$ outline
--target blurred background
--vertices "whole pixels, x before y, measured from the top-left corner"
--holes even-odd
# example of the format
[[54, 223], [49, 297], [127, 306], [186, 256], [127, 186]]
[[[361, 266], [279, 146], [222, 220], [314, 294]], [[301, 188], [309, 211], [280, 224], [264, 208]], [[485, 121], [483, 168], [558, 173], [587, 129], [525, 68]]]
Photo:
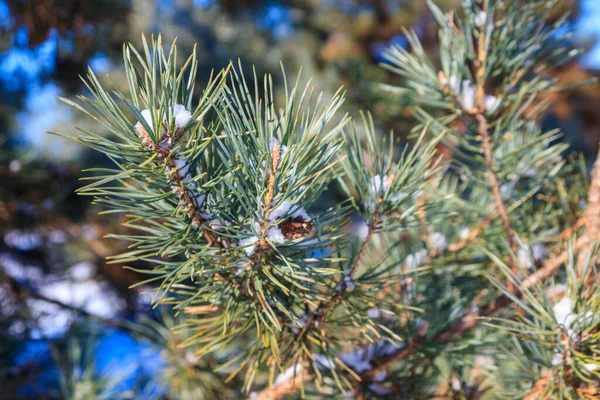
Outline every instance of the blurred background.
[[[433, 54], [437, 39], [436, 25], [422, 0], [0, 0], [0, 398], [94, 398], [72, 394], [103, 391], [107, 398], [116, 398], [114, 393], [130, 393], [131, 398], [179, 398], [169, 381], [179, 368], [195, 367], [194, 379], [202, 379], [205, 365], [190, 361], [162, 328], [176, 323], [163, 310], [151, 308], [151, 296], [144, 294], [144, 287], [129, 288], [144, 276], [104, 259], [123, 250], [127, 245], [104, 237], [108, 232], [124, 232], [119, 216], [98, 216], [99, 209], [89, 199], [73, 193], [81, 185], [81, 169], [109, 165], [104, 156], [45, 132], [49, 131], [75, 132], [74, 126], [97, 130], [102, 129], [57, 99], [88, 93], [80, 78], [89, 65], [109, 87], [126, 87], [121, 53], [123, 42], [141, 43], [141, 34], [162, 33], [164, 44], [176, 39], [182, 60], [197, 46], [200, 80], [205, 83], [210, 73], [239, 58], [249, 74], [253, 64], [259, 75], [269, 71], [281, 82], [281, 61], [290, 77], [300, 71], [329, 96], [343, 85], [348, 95], [345, 111], [371, 110], [381, 130], [408, 134], [413, 123], [412, 110], [401, 97], [393, 98], [377, 89], [377, 83], [395, 83], [398, 79], [379, 67], [384, 49], [389, 45], [407, 46], [402, 27], [413, 29]], [[544, 129], [560, 128], [574, 152], [583, 153], [591, 165], [600, 141], [600, 87], [594, 84], [552, 95], [550, 113], [539, 117]], [[570, 10], [574, 45], [587, 49], [578, 61], [551, 72], [564, 84], [579, 82], [597, 76], [600, 64], [600, 4], [599, 0], [564, 0], [563, 10]], [[435, 0], [445, 11], [456, 7], [460, 0]], [[142, 270], [150, 267], [142, 264], [129, 266]]]

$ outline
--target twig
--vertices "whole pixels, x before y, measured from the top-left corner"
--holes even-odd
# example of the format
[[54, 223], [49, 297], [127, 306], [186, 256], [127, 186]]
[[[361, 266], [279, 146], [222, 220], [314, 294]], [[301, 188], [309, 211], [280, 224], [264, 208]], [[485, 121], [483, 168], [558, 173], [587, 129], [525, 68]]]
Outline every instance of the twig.
[[552, 393], [544, 393], [544, 390], [549, 378], [547, 372], [542, 374], [541, 378], [537, 381], [529, 392], [523, 400], [547, 400], [551, 398]]
[[378, 212], [373, 215], [373, 216], [369, 226], [369, 230], [367, 235], [363, 242], [359, 251], [346, 275], [342, 281], [339, 289], [335, 295], [329, 300], [325, 302], [321, 302], [317, 308], [319, 312], [313, 315], [309, 321], [304, 327], [299, 337], [303, 336], [311, 325], [327, 315], [341, 300], [348, 287], [346, 280], [347, 277], [352, 281], [354, 280], [354, 276], [358, 268], [372, 238], [379, 220]]
[[269, 242], [264, 237], [267, 231], [269, 224], [269, 219], [272, 212], [272, 204], [275, 192], [275, 186], [276, 174], [280, 161], [280, 148], [278, 144], [274, 143], [271, 149], [271, 164], [268, 172], [264, 204], [262, 206], [264, 213], [264, 218], [260, 223], [260, 232], [256, 232], [260, 237], [255, 246], [255, 250], [245, 268], [247, 269], [251, 269], [258, 264], [263, 254], [271, 249]]
[[[591, 173], [591, 181], [588, 196], [588, 203], [584, 214], [585, 224], [585, 229], [582, 237], [587, 239], [587, 244], [578, 255], [578, 273], [580, 277], [585, 273], [586, 263], [592, 252], [594, 245], [600, 241], [600, 149], [599, 151]], [[592, 272], [590, 267], [587, 272]]]
[[269, 173], [263, 208], [265, 209], [264, 218], [260, 225], [260, 239], [256, 246], [256, 252], [253, 259], [259, 260], [261, 250], [264, 251], [271, 247], [264, 236], [269, 225], [269, 221], [272, 211], [272, 205], [275, 192], [275, 185], [276, 175], [280, 162], [280, 147], [278, 143], [273, 143], [271, 150], [271, 167]]
[[448, 245], [448, 251], [452, 253], [458, 252], [472, 243], [477, 239], [482, 232], [490, 223], [490, 219], [486, 218], [479, 223], [477, 225], [474, 229], [470, 231], [468, 237], [459, 241], [459, 242]]
[[[510, 247], [513, 253], [517, 253], [517, 243], [514, 236], [514, 231], [511, 224], [506, 206], [503, 201], [501, 196], [499, 179], [495, 170], [492, 141], [488, 132], [489, 124], [485, 114], [485, 70], [484, 65], [486, 61], [485, 40], [485, 29], [481, 29], [479, 33], [477, 58], [476, 63], [476, 91], [475, 116], [478, 126], [478, 133], [481, 139], [481, 143], [490, 184], [497, 211], [507, 235]], [[516, 272], [517, 268], [515, 260], [510, 258], [511, 269]], [[487, 13], [488, 4], [488, 0], [485, 0], [482, 11]]]
[[280, 383], [253, 395], [251, 397], [252, 400], [277, 400], [281, 399], [290, 394], [295, 393], [298, 391], [302, 384], [306, 379], [308, 377], [306, 373], [300, 372], [292, 377]]
[[[543, 373], [539, 380], [534, 385], [527, 395], [524, 398], [524, 400], [550, 400], [555, 394], [550, 391], [546, 391], [546, 387], [551, 380], [550, 372]], [[599, 398], [600, 394], [600, 389], [596, 384], [592, 383], [574, 389], [579, 396], [578, 398], [593, 400]]]
[[[177, 167], [172, 152], [172, 147], [173, 135], [166, 129], [160, 144], [155, 143], [143, 126], [139, 126], [139, 130], [142, 146], [156, 153], [159, 159], [165, 161], [165, 166], [168, 177], [172, 180], [175, 185], [175, 193], [184, 202], [188, 215], [192, 220], [192, 224], [196, 227], [202, 229], [202, 225], [207, 222], [202, 215], [201, 211], [184, 184], [184, 179]], [[202, 232], [204, 237], [207, 241], [209, 246], [218, 247], [222, 247], [224, 243], [221, 243], [219, 235], [215, 232], [208, 229], [203, 229]], [[175, 132], [175, 139], [179, 138], [182, 132]]]

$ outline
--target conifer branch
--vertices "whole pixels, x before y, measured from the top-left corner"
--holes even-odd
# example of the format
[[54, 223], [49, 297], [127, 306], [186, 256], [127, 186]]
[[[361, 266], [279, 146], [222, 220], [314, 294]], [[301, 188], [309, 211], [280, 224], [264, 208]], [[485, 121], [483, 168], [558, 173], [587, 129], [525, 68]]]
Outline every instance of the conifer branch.
[[[482, 141], [482, 147], [488, 171], [488, 176], [497, 211], [507, 235], [510, 247], [514, 254], [517, 252], [517, 245], [514, 237], [514, 233], [508, 214], [507, 208], [502, 199], [500, 191], [500, 185], [497, 174], [494, 169], [494, 163], [492, 153], [492, 146], [488, 131], [488, 123], [486, 118], [482, 111], [478, 111], [476, 116], [478, 123], [478, 131]], [[511, 263], [513, 271], [516, 270], [516, 265], [513, 259]]]
[[156, 154], [159, 160], [165, 161], [165, 170], [168, 178], [175, 184], [174, 190], [176, 195], [184, 202], [188, 215], [191, 219], [194, 227], [201, 229], [204, 237], [207, 241], [209, 246], [222, 247], [224, 243], [227, 247], [227, 242], [222, 243], [216, 233], [207, 229], [202, 228], [202, 225], [207, 222], [189, 191], [187, 189], [184, 183], [184, 178], [177, 167], [175, 160], [176, 156], [173, 151], [173, 146], [183, 133], [183, 129], [179, 129], [173, 135], [165, 125], [164, 134], [159, 144], [155, 143], [151, 137], [143, 126], [139, 126], [141, 141], [143, 146]]
[[[502, 198], [500, 190], [500, 184], [496, 170], [493, 154], [493, 145], [489, 133], [489, 123], [485, 114], [486, 110], [485, 101], [485, 66], [487, 54], [485, 46], [486, 36], [486, 29], [481, 29], [479, 33], [476, 66], [476, 85], [475, 116], [478, 127], [478, 133], [481, 139], [481, 143], [491, 189], [497, 211], [507, 235], [509, 244], [512, 252], [516, 254], [518, 249], [512, 226], [509, 217], [507, 208]], [[484, 0], [482, 12], [487, 13], [489, 4], [489, 0]], [[514, 272], [517, 268], [515, 260], [511, 256], [510, 260], [511, 268]]]
[[264, 203], [262, 206], [264, 213], [264, 218], [259, 222], [260, 232], [258, 232], [260, 238], [257, 243], [255, 252], [253, 253], [247, 266], [247, 268], [252, 268], [258, 264], [265, 253], [271, 251], [271, 246], [267, 240], [266, 235], [268, 229], [271, 222], [270, 220], [273, 209], [272, 205], [275, 195], [275, 186], [277, 173], [281, 160], [281, 145], [277, 142], [273, 142], [271, 146], [270, 153], [271, 162], [267, 171], [267, 186], [265, 190]]
[[366, 251], [373, 235], [379, 218], [377, 213], [375, 212], [369, 225], [369, 230], [353, 262], [348, 271], [346, 271], [338, 290], [333, 297], [326, 301], [322, 301], [316, 308], [315, 311], [308, 320], [298, 335], [299, 341], [296, 343], [300, 344], [300, 341], [312, 326], [316, 324], [326, 316], [342, 299], [348, 287], [348, 281], [352, 282], [357, 269], [360, 264], [360, 262]]
[[272, 146], [270, 151], [271, 161], [268, 177], [264, 203], [263, 206], [265, 210], [264, 217], [260, 224], [260, 239], [257, 246], [257, 250], [253, 257], [253, 265], [260, 259], [261, 253], [270, 248], [270, 246], [265, 237], [270, 221], [270, 217], [273, 210], [272, 206], [275, 190], [275, 183], [277, 171], [280, 163], [280, 155], [281, 149], [279, 143], [275, 142]]
[[316, 310], [321, 310], [314, 319], [314, 321], [318, 321], [325, 317], [342, 299], [349, 286], [349, 281], [351, 285], [353, 285], [354, 277], [364, 255], [372, 238], [376, 228], [376, 225], [379, 219], [378, 213], [374, 213], [373, 217], [369, 225], [369, 230], [353, 262], [348, 271], [346, 271], [343, 281], [341, 283], [340, 288], [332, 298], [324, 304], [319, 305]]
[[[339, 289], [333, 297], [326, 301], [320, 303], [297, 336], [298, 337], [297, 346], [299, 346], [303, 338], [311, 327], [316, 324], [328, 314], [341, 300], [348, 287], [346, 279], [353, 280], [356, 271], [369, 246], [368, 246], [375, 232], [376, 226], [379, 219], [378, 214], [375, 212], [369, 225], [369, 230], [350, 268], [341, 283]], [[251, 397], [254, 400], [277, 400], [298, 391], [304, 379], [310, 376], [303, 369], [303, 374], [296, 374], [292, 376], [280, 383], [267, 388], [256, 394]]]
[[345, 275], [336, 294], [331, 299], [324, 303], [322, 303], [317, 307], [318, 313], [314, 315], [312, 321], [313, 323], [318, 321], [325, 317], [342, 299], [349, 286], [347, 281], [349, 281], [353, 284], [354, 277], [362, 259], [367, 250], [376, 228], [376, 225], [379, 219], [378, 213], [374, 213], [369, 225], [369, 230], [353, 262], [348, 271], [345, 272]]
[[[571, 191], [584, 186], [567, 178], [584, 176], [563, 158], [565, 146], [556, 144], [557, 133], [543, 130], [525, 114], [530, 107], [542, 109], [535, 101], [539, 94], [558, 87], [537, 72], [573, 56], [552, 34], [561, 24], [548, 23], [541, 13], [549, 3], [537, 0], [525, 8], [520, 0], [502, 2], [465, 0], [461, 18], [448, 17], [430, 1], [430, 7], [440, 27], [440, 66], [433, 65], [416, 33], [405, 33], [410, 45], [390, 48], [388, 67], [404, 77], [407, 88], [396, 88], [412, 102], [428, 106], [415, 109], [424, 129], [415, 145], [398, 149], [393, 135], [381, 141], [370, 115], [363, 118], [365, 130], [345, 129], [346, 118], [336, 119], [344, 96], [336, 94], [326, 106], [321, 95], [312, 102], [312, 88], [289, 90], [285, 82], [285, 102], [278, 101], [270, 74], [264, 77], [264, 91], [255, 75], [253, 84], [247, 84], [241, 69], [231, 73], [231, 83], [219, 82], [191, 114], [195, 75], [177, 74], [173, 58], [165, 56], [159, 43], [152, 44], [159, 58], [145, 44], [146, 61], [132, 48], [142, 67], [137, 70], [125, 54], [131, 98], [115, 93], [138, 121], [133, 133], [127, 112], [123, 113], [90, 72], [96, 104], [115, 138], [85, 133], [84, 142], [113, 158], [119, 168], [100, 170], [85, 191], [113, 211], [131, 214], [128, 225], [142, 234], [118, 236], [133, 243], [131, 250], [118, 257], [118, 261], [144, 260], [156, 263], [150, 280], [163, 302], [194, 316], [183, 324], [193, 333], [182, 345], [200, 345], [192, 361], [219, 350], [224, 357], [220, 371], [245, 375], [243, 387], [249, 392], [258, 381], [271, 385], [250, 398], [268, 400], [292, 397], [306, 388], [352, 390], [360, 398], [364, 393], [413, 395], [412, 390], [439, 388], [429, 369], [443, 357], [437, 350], [452, 346], [473, 354], [480, 320], [490, 326], [493, 314], [503, 309], [513, 325], [521, 322], [509, 306], [530, 314], [527, 319], [553, 330], [575, 329], [548, 313], [554, 299], [535, 308], [545, 312], [542, 319], [527, 307], [545, 293], [546, 280], [564, 267], [570, 278], [575, 274], [571, 263], [577, 255], [589, 265], [589, 254], [600, 236], [600, 160], [594, 167], [585, 218], [556, 236], [581, 213], [574, 203], [586, 194]], [[345, 202], [307, 214], [336, 177], [348, 196]], [[364, 241], [348, 247], [345, 224], [353, 207], [366, 224]], [[444, 169], [434, 158], [440, 139], [454, 151]], [[568, 313], [582, 307], [571, 286], [562, 306]], [[568, 240], [570, 248], [549, 253], [549, 245]], [[184, 127], [192, 117], [197, 123], [183, 142]], [[498, 268], [509, 277], [506, 285], [497, 280]], [[175, 116], [175, 109], [186, 109], [187, 122]], [[485, 92], [488, 84], [495, 84], [497, 97]], [[468, 124], [468, 135], [453, 125]], [[590, 345], [582, 358], [598, 352]], [[156, 63], [167, 79], [153, 73]], [[357, 340], [371, 345], [354, 349]], [[215, 121], [208, 120], [208, 110], [215, 111]], [[343, 172], [333, 167], [343, 160]], [[534, 347], [547, 344], [533, 339]], [[195, 66], [195, 54], [187, 63]]]
[[[462, 317], [453, 326], [437, 335], [431, 342], [435, 343], [446, 343], [455, 337], [476, 327], [482, 318], [488, 317], [513, 303], [508, 295], [503, 294], [483, 307], [467, 313]], [[395, 362], [408, 358], [424, 344], [423, 340], [427, 334], [425, 329], [403, 346], [399, 347], [398, 351], [384, 358], [373, 360], [375, 367], [366, 371], [360, 375], [361, 382], [368, 382]], [[518, 289], [513, 286], [510, 293], [520, 298], [520, 292], [532, 288], [555, 274], [561, 266], [569, 260], [569, 251], [564, 250], [550, 258], [543, 266], [524, 280]], [[299, 373], [281, 383], [265, 389], [252, 397], [252, 399], [277, 400], [298, 391], [301, 383]], [[473, 242], [489, 222], [489, 220], [484, 220], [478, 226], [465, 240], [449, 245], [449, 248], [460, 250]], [[575, 234], [577, 229], [582, 226], [584, 220], [580, 219], [574, 226], [564, 231], [557, 237], [563, 239]], [[306, 333], [312, 320], [312, 324], [325, 313], [313, 314], [313, 319], [306, 324], [299, 337]], [[583, 238], [579, 238], [574, 247], [574, 251], [578, 251], [586, 245], [587, 241]], [[371, 228], [358, 254], [364, 253], [373, 231]], [[432, 249], [424, 263], [429, 263], [438, 255], [436, 251]], [[323, 307], [328, 307], [334, 299], [333, 297], [329, 303], [323, 304]], [[358, 265], [356, 261], [361, 261], [358, 256], [352, 266]]]
[[[503, 293], [493, 301], [485, 306], [468, 313], [461, 317], [457, 323], [445, 331], [439, 333], [432, 341], [434, 343], [445, 343], [457, 336], [468, 331], [477, 326], [481, 319], [489, 316], [509, 305], [513, 303], [512, 299]], [[570, 256], [569, 251], [565, 250], [553, 256], [538, 270], [534, 273], [528, 276], [520, 285], [520, 290], [513, 286], [510, 290], [512, 295], [520, 296], [520, 292], [531, 288], [547, 279], [555, 274], [561, 266], [567, 262]], [[394, 363], [410, 356], [420, 348], [426, 333], [426, 330], [415, 337], [405, 346], [401, 348], [395, 353], [376, 361], [376, 367], [367, 371], [360, 375], [362, 381], [367, 381], [371, 379], [378, 373], [385, 370], [385, 368]], [[574, 249], [575, 253], [588, 244], [587, 239], [582, 237], [577, 240]], [[572, 229], [566, 230], [572, 232]]]

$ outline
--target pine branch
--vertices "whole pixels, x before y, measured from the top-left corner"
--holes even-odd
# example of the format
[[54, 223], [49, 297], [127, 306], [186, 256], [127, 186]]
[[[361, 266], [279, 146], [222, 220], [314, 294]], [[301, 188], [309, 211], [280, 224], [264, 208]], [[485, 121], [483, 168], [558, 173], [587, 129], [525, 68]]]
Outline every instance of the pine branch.
[[[453, 338], [474, 328], [481, 319], [489, 316], [509, 305], [513, 304], [513, 300], [508, 296], [503, 294], [487, 305], [472, 312], [466, 314], [452, 327], [438, 334], [432, 341], [434, 343], [443, 343], [447, 342]], [[534, 273], [528, 276], [521, 284], [519, 289], [513, 287], [510, 293], [519, 297], [521, 291], [528, 289], [542, 282], [555, 274], [561, 266], [565, 264], [568, 260], [570, 255], [569, 251], [565, 250], [552, 257], [538, 270]], [[378, 373], [385, 370], [386, 367], [396, 362], [407, 358], [420, 348], [422, 341], [426, 334], [426, 330], [416, 336], [404, 347], [397, 352], [383, 359], [379, 360], [376, 367], [360, 375], [362, 381], [371, 379]], [[586, 238], [579, 238], [574, 247], [574, 251], [578, 251], [587, 244]]]
[[[302, 382], [300, 375], [298, 374], [285, 380], [279, 384], [272, 386], [263, 390], [257, 394], [253, 394], [250, 398], [254, 399], [269, 400], [277, 400], [294, 393], [298, 391]], [[311, 326], [325, 316], [339, 301], [343, 296], [343, 292], [347, 287], [345, 280], [336, 295], [326, 302], [321, 303], [316, 309], [318, 313], [313, 314], [298, 336], [298, 338], [302, 338]], [[375, 232], [374, 228], [379, 218], [375, 213], [369, 226], [369, 230], [350, 269], [349, 276], [352, 278], [362, 259]], [[475, 241], [482, 232], [485, 227], [489, 224], [490, 220], [483, 220], [469, 235], [469, 237], [456, 243], [450, 244], [448, 248], [455, 252], [459, 251]], [[420, 341], [416, 338], [400, 349], [387, 364], [382, 359], [378, 364], [382, 368], [398, 360], [408, 357], [412, 352], [418, 348]], [[429, 263], [439, 255], [438, 251], [435, 248], [430, 250], [423, 264]], [[369, 371], [365, 376], [367, 379], [375, 376], [381, 369], [374, 369]], [[304, 378], [311, 376], [305, 374]], [[468, 329], [465, 324], [464, 330]]]
[[[486, 109], [485, 104], [485, 65], [487, 56], [485, 43], [486, 39], [486, 29], [481, 29], [479, 34], [476, 67], [476, 89], [475, 116], [478, 126], [478, 132], [481, 138], [481, 143], [490, 184], [497, 211], [507, 235], [510, 247], [513, 253], [516, 254], [518, 249], [512, 226], [509, 217], [507, 208], [502, 199], [499, 181], [495, 166], [492, 150], [493, 146], [488, 130], [489, 124], [485, 113]], [[511, 256], [510, 260], [512, 272], [516, 272], [517, 268], [515, 260]], [[489, 4], [489, 0], [485, 0], [483, 4], [483, 8], [482, 12], [487, 13]]]
[[159, 159], [165, 161], [165, 170], [168, 177], [175, 185], [174, 191], [179, 198], [185, 203], [185, 207], [194, 227], [203, 229], [203, 235], [207, 241], [209, 246], [220, 247], [228, 247], [229, 244], [227, 240], [221, 241], [219, 236], [213, 231], [202, 228], [202, 225], [207, 222], [200, 211], [199, 207], [193, 199], [192, 195], [187, 189], [184, 183], [184, 178], [177, 167], [175, 160], [176, 155], [173, 150], [173, 146], [182, 135], [183, 130], [174, 132], [174, 135], [165, 125], [163, 136], [158, 144], [154, 142], [152, 138], [143, 126], [139, 127], [142, 145], [156, 154]]
[[[476, 327], [483, 318], [487, 317], [514, 303], [511, 298], [503, 294], [485, 306], [466, 314], [450, 328], [438, 334], [431, 342], [436, 343], [445, 343], [458, 336]], [[373, 380], [375, 376], [383, 371], [389, 366], [398, 361], [408, 358], [424, 344], [423, 340], [428, 330], [425, 329], [404, 346], [399, 348], [397, 352], [381, 359], [373, 360], [376, 366], [360, 375], [361, 382]], [[570, 254], [566, 249], [550, 258], [542, 267], [523, 281], [519, 289], [512, 287], [511, 294], [520, 296], [520, 292], [533, 287], [554, 275], [562, 265], [567, 262]], [[298, 391], [300, 387], [299, 374], [278, 384], [264, 390], [253, 396], [252, 399], [277, 400]], [[479, 229], [473, 230], [478, 234], [472, 234], [466, 239], [451, 245], [448, 247], [460, 250], [475, 240], [489, 221], [485, 220], [478, 225]], [[575, 234], [576, 230], [583, 225], [583, 218], [572, 227], [567, 229], [557, 236], [560, 240]], [[584, 247], [587, 242], [584, 238], [579, 238], [574, 247], [575, 252]], [[424, 263], [429, 263], [439, 254], [433, 249], [428, 255]], [[373, 232], [370, 228], [369, 233], [358, 254], [365, 252], [365, 242], [367, 244]], [[322, 313], [313, 315], [313, 323], [317, 321], [316, 316]], [[309, 326], [308, 322], [302, 332], [305, 333]], [[323, 307], [329, 306], [327, 302]], [[353, 266], [357, 264], [355, 259]]]
[[[278, 142], [272, 144], [270, 154], [271, 158], [271, 162], [268, 169], [267, 187], [265, 192], [264, 203], [262, 207], [264, 210], [264, 218], [259, 223], [260, 228], [258, 233], [260, 238], [256, 244], [255, 250], [245, 268], [251, 269], [260, 264], [261, 260], [265, 254], [271, 252], [272, 248], [266, 237], [267, 230], [270, 224], [270, 217], [273, 210], [272, 205], [275, 192], [275, 185], [277, 173], [281, 159], [280, 158], [281, 149]], [[253, 298], [257, 293], [254, 281], [249, 281], [246, 283], [252, 287], [246, 286], [246, 294]], [[259, 303], [263, 308], [267, 305], [261, 304], [262, 300], [262, 296], [257, 296]]]
[[[248, 85], [241, 70], [230, 73], [232, 83], [219, 83], [191, 114], [194, 74], [186, 81], [159, 49], [157, 59], [145, 45], [146, 62], [135, 52], [145, 71], [126, 61], [132, 104], [121, 92], [115, 93], [137, 120], [134, 136], [128, 116], [89, 74], [97, 101], [85, 101], [110, 117], [105, 125], [116, 135], [116, 142], [98, 134], [85, 134], [83, 142], [114, 159], [119, 169], [100, 171], [86, 191], [115, 212], [130, 212], [129, 225], [143, 234], [119, 237], [132, 242], [134, 249], [118, 259], [156, 262], [150, 282], [159, 281], [160, 300], [197, 317], [184, 323], [193, 333], [182, 345], [200, 344], [193, 360], [218, 350], [232, 357], [221, 367], [233, 377], [245, 370], [244, 387], [248, 391], [268, 374], [270, 387], [250, 397], [269, 400], [292, 397], [314, 379], [317, 391], [334, 384], [342, 391], [352, 387], [357, 395], [379, 389], [402, 394], [440, 385], [432, 380], [405, 385], [404, 378], [430, 378], [430, 367], [442, 357], [435, 351], [455, 343], [473, 349], [469, 333], [499, 310], [519, 306], [528, 311], [522, 299], [536, 300], [531, 290], [559, 271], [564, 264], [571, 278], [573, 251], [591, 251], [600, 236], [600, 160], [594, 168], [585, 218], [559, 235], [554, 234], [579, 216], [574, 205], [579, 198], [558, 174], [571, 174], [555, 132], [543, 132], [528, 114], [545, 107], [535, 101], [539, 94], [558, 87], [539, 73], [546, 66], [571, 57], [564, 46], [555, 46], [553, 33], [561, 23], [546, 25], [542, 9], [549, 4], [539, 0], [526, 7], [520, 2], [465, 1], [463, 19], [446, 16], [430, 1], [431, 9], [440, 26], [440, 69], [431, 63], [416, 34], [406, 34], [413, 56], [404, 48], [390, 49], [390, 68], [406, 78], [408, 89], [399, 89], [424, 108], [417, 111], [424, 128], [415, 146], [406, 145], [399, 153], [393, 135], [380, 141], [370, 116], [364, 118], [365, 131], [342, 132], [346, 117], [330, 128], [343, 99], [338, 95], [323, 109], [321, 95], [313, 105], [311, 89], [288, 91], [281, 110], [270, 75], [264, 77], [264, 92], [256, 78]], [[306, 213], [336, 176], [350, 201], [310, 215]], [[352, 204], [368, 228], [364, 242], [348, 249], [344, 224]], [[439, 139], [457, 151], [445, 168], [434, 158]], [[185, 125], [177, 122], [173, 109], [184, 108], [197, 124], [188, 126], [189, 140], [183, 140]], [[548, 255], [548, 244], [570, 239], [570, 249]], [[496, 280], [492, 259], [509, 278], [508, 289]], [[371, 342], [371, 346], [337, 354], [360, 339]], [[441, 310], [410, 321], [417, 310]], [[210, 109], [217, 113], [214, 123], [202, 119]], [[453, 128], [454, 123], [468, 125], [468, 133]], [[436, 108], [445, 115], [430, 114], [425, 108]], [[167, 79], [153, 73], [156, 63]], [[491, 283], [503, 290], [489, 295]], [[571, 240], [585, 223], [584, 235]], [[344, 159], [344, 173], [334, 167]], [[387, 233], [381, 241], [373, 239], [378, 233]], [[578, 254], [588, 267], [590, 257]], [[493, 83], [495, 95], [485, 89]], [[128, 180], [124, 186], [108, 184]], [[430, 191], [431, 180], [440, 184]], [[520, 271], [527, 279], [514, 277]]]
[[[323, 319], [342, 299], [348, 287], [346, 279], [353, 280], [357, 269], [368, 248], [376, 228], [376, 225], [379, 219], [378, 214], [374, 213], [373, 217], [369, 225], [369, 230], [350, 268], [341, 283], [339, 289], [333, 297], [326, 301], [320, 303], [297, 336], [296, 347], [302, 343], [302, 339], [307, 333], [311, 327]], [[304, 375], [300, 374], [296, 374], [290, 377], [279, 384], [267, 388], [251, 397], [252, 399], [269, 400], [277, 400], [294, 393], [298, 391], [304, 379], [311, 376], [303, 372]]]
[[275, 184], [280, 161], [281, 148], [279, 143], [273, 143], [270, 154], [271, 156], [271, 164], [269, 170], [266, 190], [263, 208], [265, 209], [264, 218], [260, 223], [260, 238], [256, 246], [256, 250], [251, 259], [250, 268], [259, 262], [264, 252], [269, 251], [271, 247], [266, 238], [266, 234], [270, 221], [270, 217], [273, 210], [272, 205], [275, 192]]
[[330, 300], [325, 303], [321, 303], [317, 308], [317, 310], [321, 310], [315, 318], [313, 322], [319, 321], [327, 315], [342, 299], [349, 286], [347, 281], [353, 282], [357, 270], [367, 250], [375, 231], [378, 220], [379, 222], [379, 217], [378, 213], [374, 213], [372, 219], [369, 224], [369, 230], [350, 268], [346, 273], [338, 291]]

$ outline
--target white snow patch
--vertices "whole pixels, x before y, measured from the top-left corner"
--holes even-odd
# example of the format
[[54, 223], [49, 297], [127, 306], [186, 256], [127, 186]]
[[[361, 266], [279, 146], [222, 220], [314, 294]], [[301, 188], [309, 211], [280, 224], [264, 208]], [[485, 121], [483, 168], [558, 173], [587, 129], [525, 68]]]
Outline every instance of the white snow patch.
[[[369, 188], [370, 198], [366, 202], [369, 209], [374, 210], [376, 207], [380, 198], [385, 197], [391, 186], [393, 182], [393, 176], [388, 175], [382, 176], [378, 174], [371, 178], [371, 183]], [[387, 201], [394, 203], [405, 198], [407, 196], [406, 192], [401, 190], [397, 192], [388, 196], [386, 200]]]
[[587, 363], [583, 365], [585, 366], [584, 367], [587, 371], [592, 372], [596, 371], [596, 370], [600, 369], [600, 365], [596, 363]]
[[471, 232], [469, 228], [467, 227], [465, 227], [461, 229], [459, 233], [459, 238], [462, 240], [467, 240], [469, 237]]
[[532, 246], [530, 245], [521, 245], [517, 252], [517, 258], [520, 263], [524, 268], [529, 269], [533, 268], [536, 264], [540, 264], [544, 262], [548, 257], [549, 253], [545, 245], [537, 243]]
[[[192, 114], [181, 104], [176, 104], [171, 107], [171, 111], [172, 117], [175, 123], [175, 128], [179, 130], [185, 127], [189, 122], [192, 118]], [[145, 109], [140, 112], [142, 116], [153, 133], [154, 131], [154, 125], [152, 116], [152, 112], [148, 109]], [[134, 126], [134, 130], [141, 136], [145, 129], [142, 122], [138, 121]], [[170, 124], [164, 117], [162, 122], [168, 125]], [[163, 135], [165, 131], [164, 127], [160, 129]]]
[[301, 375], [302, 371], [302, 366], [299, 364], [295, 364], [279, 374], [274, 383], [274, 385], [277, 385], [282, 384], [297, 376]]
[[428, 254], [426, 249], [422, 249], [416, 252], [417, 253], [410, 254], [406, 257], [405, 264], [407, 269], [409, 270], [413, 270], [421, 266], [422, 264], [425, 260]]
[[357, 236], [363, 241], [367, 238], [370, 229], [368, 225], [365, 221], [361, 221], [355, 225], [354, 230], [355, 231]]
[[573, 334], [572, 326], [577, 316], [573, 312], [573, 300], [568, 296], [564, 296], [559, 302], [554, 305], [553, 310], [556, 320], [560, 324], [564, 326], [567, 330], [569, 336]]
[[344, 281], [348, 290], [353, 290], [356, 288], [356, 284], [355, 283], [350, 275], [351, 270], [346, 270], [344, 276]]
[[[466, 111], [472, 110], [476, 106], [477, 92], [477, 88], [470, 82], [472, 81], [466, 79], [461, 82], [460, 88], [456, 83], [457, 79], [454, 77], [450, 77], [450, 87], [458, 97], [460, 103]], [[495, 96], [489, 95], [484, 95], [484, 107], [489, 112], [493, 112], [499, 107], [501, 100]]]
[[267, 231], [267, 238], [268, 238], [273, 242], [279, 244], [281, 244], [285, 242], [285, 238], [281, 230], [276, 226], [272, 227], [270, 227]]
[[178, 104], [174, 104], [171, 108], [176, 129], [181, 129], [185, 127], [189, 122], [192, 118], [192, 114], [182, 105]]
[[[145, 109], [141, 111], [141, 114], [147, 124], [152, 132], [154, 131], [153, 120], [151, 111], [149, 109]], [[143, 136], [142, 135], [146, 128], [143, 126], [142, 122], [139, 121], [135, 124], [134, 129], [139, 136]]]
[[340, 359], [348, 366], [358, 373], [361, 373], [372, 369], [371, 360], [392, 355], [398, 351], [405, 347], [405, 343], [391, 343], [387, 341], [380, 341], [366, 348], [354, 350], [349, 352], [342, 353]]
[[435, 232], [429, 235], [429, 237], [430, 244], [431, 244], [435, 250], [440, 251], [444, 251], [448, 248], [448, 243], [446, 238], [442, 233], [438, 232]]
[[485, 11], [481, 11], [477, 13], [474, 19], [474, 22], [476, 26], [480, 28], [484, 26], [486, 22], [487, 16], [486, 12]]
[[255, 245], [259, 240], [260, 239], [256, 236], [253, 236], [246, 238], [239, 241], [238, 246], [244, 248], [244, 250], [248, 256], [252, 256], [254, 254], [256, 246]]

